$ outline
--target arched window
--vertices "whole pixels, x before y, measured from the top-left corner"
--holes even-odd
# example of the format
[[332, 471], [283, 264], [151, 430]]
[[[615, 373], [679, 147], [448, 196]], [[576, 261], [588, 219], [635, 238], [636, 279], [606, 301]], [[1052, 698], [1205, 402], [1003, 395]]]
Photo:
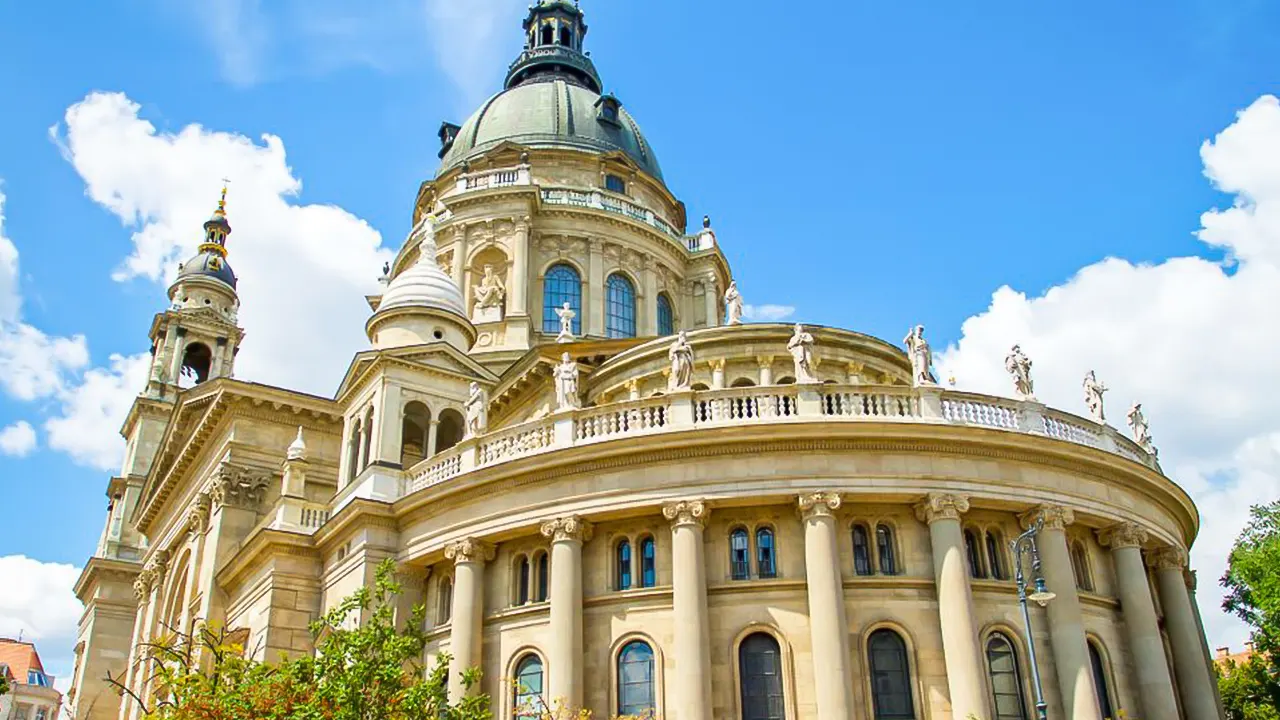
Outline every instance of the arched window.
[[636, 307], [634, 286], [629, 279], [620, 274], [614, 274], [607, 279], [606, 320], [606, 337], [611, 338], [632, 338], [636, 336]]
[[544, 321], [543, 328], [544, 333], [559, 334], [561, 323], [556, 311], [563, 308], [564, 303], [569, 303], [570, 307], [576, 314], [572, 322], [572, 331], [575, 336], [581, 336], [581, 321], [582, 313], [581, 302], [582, 292], [580, 275], [572, 266], [559, 264], [550, 268], [546, 273], [544, 279], [543, 308]]
[[528, 604], [530, 597], [531, 566], [527, 556], [521, 555], [518, 560], [517, 567], [517, 593], [516, 604], [521, 605]]
[[661, 336], [673, 335], [675, 332], [675, 319], [673, 307], [671, 302], [667, 295], [663, 294], [659, 294], [657, 301], [657, 316], [658, 334]]
[[555, 38], [554, 29], [549, 23], [542, 28], [541, 39], [541, 45], [553, 45]]
[[852, 532], [855, 574], [861, 576], [868, 576], [873, 574], [868, 531], [864, 525], [858, 524], [853, 526]]
[[371, 444], [374, 431], [374, 410], [371, 405], [366, 411], [363, 423], [364, 432], [362, 440], [363, 444], [361, 451], [361, 456], [360, 469], [362, 470], [368, 466], [371, 460]]
[[465, 430], [465, 422], [461, 414], [452, 408], [441, 411], [436, 431], [437, 435], [436, 450], [437, 454], [445, 452], [458, 444], [463, 439]]
[[206, 344], [194, 342], [187, 345], [183, 352], [183, 360], [180, 370], [179, 385], [184, 388], [200, 384], [208, 380], [212, 364], [213, 353]]
[[993, 703], [995, 711], [995, 720], [1026, 720], [1026, 710], [1019, 667], [1015, 650], [1009, 639], [1001, 633], [995, 633], [989, 638], [986, 648], [986, 655], [993, 696]]
[[1104, 718], [1115, 718], [1111, 700], [1112, 694], [1103, 658], [1101, 652], [1094, 641], [1090, 640], [1087, 643], [1100, 712]]
[[541, 660], [535, 655], [530, 654], [521, 659], [517, 666], [513, 691], [513, 712], [515, 720], [538, 720], [543, 717], [545, 703], [542, 697], [543, 687], [543, 666]]
[[1005, 580], [1007, 577], [1002, 560], [1001, 543], [997, 534], [993, 532], [986, 532], [986, 546], [989, 566], [989, 572], [991, 577], [996, 580]]
[[756, 382], [752, 379], [743, 377], [736, 379], [731, 383], [730, 387], [735, 388], [748, 387], [752, 387], [756, 386]]
[[426, 457], [429, 442], [430, 414], [426, 405], [416, 400], [405, 405], [402, 426], [401, 465], [407, 469]]
[[876, 530], [876, 539], [880, 573], [886, 575], [897, 575], [897, 569], [893, 533], [892, 529], [887, 524], [879, 524]]
[[965, 530], [964, 535], [966, 554], [969, 566], [971, 577], [979, 579], [987, 577], [984, 572], [977, 540], [975, 534], [972, 530]]
[[442, 577], [438, 585], [438, 603], [437, 612], [438, 624], [448, 623], [451, 619], [452, 607], [452, 579], [449, 577]]
[[1078, 589], [1090, 592], [1094, 591], [1091, 579], [1085, 548], [1081, 542], [1077, 541], [1072, 543], [1070, 556], [1076, 585]]
[[548, 553], [538, 553], [537, 566], [537, 602], [544, 602], [548, 600], [549, 587]]
[[749, 578], [750, 571], [749, 558], [749, 537], [746, 529], [739, 528], [732, 531], [730, 538], [731, 579], [736, 580], [744, 580]]
[[777, 577], [775, 538], [773, 530], [769, 528], [759, 528], [756, 533], [757, 565], [758, 578], [773, 578]]
[[641, 562], [641, 570], [640, 587], [648, 588], [656, 586], [656, 552], [655, 541], [652, 536], [647, 536], [641, 540], [640, 544]]
[[914, 720], [916, 716], [910, 684], [910, 670], [905, 643], [895, 631], [883, 629], [870, 634], [867, 646], [874, 714], [875, 720]]
[[617, 545], [616, 554], [616, 580], [616, 590], [627, 590], [631, 588], [632, 582], [632, 558], [631, 545], [628, 540], [623, 540]]
[[355, 419], [352, 425], [352, 430], [348, 445], [348, 468], [347, 473], [349, 482], [353, 481], [360, 469], [359, 464], [360, 449], [362, 445], [362, 423], [360, 419]]
[[755, 633], [744, 639], [739, 648], [740, 694], [743, 720], [784, 720], [785, 716], [781, 652], [778, 642], [773, 636], [765, 633]]
[[618, 716], [645, 716], [655, 710], [654, 670], [654, 653], [649, 645], [639, 640], [625, 645], [619, 653], [617, 661], [617, 680]]

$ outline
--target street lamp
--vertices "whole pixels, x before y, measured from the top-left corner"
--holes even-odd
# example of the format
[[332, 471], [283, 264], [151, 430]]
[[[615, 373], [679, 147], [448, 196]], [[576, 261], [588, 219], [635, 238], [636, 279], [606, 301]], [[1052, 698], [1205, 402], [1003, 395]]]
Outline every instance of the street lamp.
[[[1042, 686], [1037, 663], [1034, 635], [1031, 625], [1028, 604], [1028, 600], [1038, 603], [1043, 608], [1057, 596], [1047, 588], [1041, 570], [1041, 561], [1036, 543], [1036, 537], [1043, 527], [1044, 521], [1043, 517], [1039, 517], [1033, 526], [1010, 543], [1016, 569], [1016, 584], [1027, 636], [1030, 664], [1036, 699], [1037, 720], [1047, 720], [1047, 705], [1044, 700]], [[1028, 552], [1031, 558], [1034, 587], [1029, 595], [1024, 575], [1022, 555]]]

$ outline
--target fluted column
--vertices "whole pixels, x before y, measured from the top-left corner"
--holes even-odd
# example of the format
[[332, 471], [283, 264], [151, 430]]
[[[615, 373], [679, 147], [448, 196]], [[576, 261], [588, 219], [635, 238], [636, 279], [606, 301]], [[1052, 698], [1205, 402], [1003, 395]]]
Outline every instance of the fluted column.
[[952, 716], [956, 718], [988, 718], [982, 656], [979, 645], [960, 517], [970, 507], [966, 496], [934, 493], [915, 507], [916, 517], [929, 526], [935, 573], [944, 655], [952, 706]]
[[515, 316], [527, 315], [527, 306], [528, 298], [527, 281], [529, 272], [528, 261], [530, 236], [529, 217], [523, 217], [516, 220], [515, 232], [512, 242], [512, 272], [510, 280], [509, 308], [508, 315]]
[[577, 711], [583, 707], [584, 672], [582, 551], [583, 543], [590, 539], [593, 526], [580, 517], [571, 516], [546, 522], [541, 527], [542, 534], [551, 540], [550, 561], [550, 635], [548, 703], [562, 702], [568, 710]]
[[1187, 720], [1219, 720], [1216, 698], [1202, 643], [1202, 636], [1188, 589], [1185, 572], [1187, 554], [1179, 548], [1167, 547], [1152, 553], [1150, 559], [1155, 571], [1157, 583], [1173, 656], [1173, 665]]
[[445, 550], [445, 557], [455, 562], [453, 593], [451, 610], [450, 651], [452, 656], [449, 679], [449, 697], [452, 702], [456, 702], [467, 694], [476, 691], [478, 687], [466, 688], [462, 680], [463, 673], [479, 666], [481, 661], [482, 627], [484, 603], [484, 565], [493, 559], [495, 552], [493, 546], [478, 540], [469, 538], [449, 544]]
[[815, 493], [799, 497], [799, 508], [805, 522], [805, 547], [806, 575], [817, 706], [819, 720], [846, 720], [853, 717], [854, 704], [848, 627], [834, 513], [841, 505], [840, 495], [833, 493]]
[[1148, 535], [1144, 529], [1134, 523], [1122, 523], [1098, 532], [1100, 542], [1112, 550], [1120, 602], [1137, 678], [1138, 691], [1142, 709], [1136, 716], [1147, 718], [1178, 718], [1178, 713], [1171, 679], [1141, 551], [1141, 545], [1147, 541]]
[[1074, 522], [1073, 510], [1061, 506], [1043, 505], [1019, 516], [1022, 528], [1031, 528], [1041, 517], [1045, 521], [1036, 543], [1041, 557], [1043, 575], [1048, 588], [1058, 596], [1046, 607], [1052, 652], [1066, 720], [1102, 720], [1083, 623], [1083, 619], [1065, 529]]
[[703, 500], [672, 502], [663, 508], [663, 514], [670, 521], [672, 530], [673, 606], [676, 663], [674, 715], [675, 720], [711, 720], [711, 677], [704, 540], [704, 528], [710, 509]]

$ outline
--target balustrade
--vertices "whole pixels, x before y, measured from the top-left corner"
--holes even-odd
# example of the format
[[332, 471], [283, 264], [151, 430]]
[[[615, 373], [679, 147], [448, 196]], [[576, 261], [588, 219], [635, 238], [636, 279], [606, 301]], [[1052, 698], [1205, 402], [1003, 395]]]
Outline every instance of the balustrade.
[[1020, 426], [1021, 410], [1014, 401], [985, 396], [956, 393], [944, 393], [942, 401], [943, 418], [950, 423], [981, 426], [1011, 430], [1017, 430]]
[[585, 441], [595, 439], [606, 439], [618, 436], [639, 434], [666, 427], [669, 415], [669, 401], [664, 397], [646, 400], [626, 402], [580, 412], [574, 423], [574, 440]]
[[911, 390], [876, 389], [864, 391], [860, 390], [831, 392], [824, 392], [822, 407], [824, 416], [859, 417], [885, 419], [921, 419], [920, 397]]

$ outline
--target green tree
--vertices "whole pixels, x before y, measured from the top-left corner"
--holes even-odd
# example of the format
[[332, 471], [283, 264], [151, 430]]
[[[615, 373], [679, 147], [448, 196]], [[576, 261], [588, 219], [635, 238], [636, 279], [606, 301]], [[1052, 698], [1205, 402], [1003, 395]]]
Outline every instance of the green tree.
[[[377, 568], [374, 586], [360, 589], [311, 626], [317, 650], [313, 656], [283, 658], [271, 664], [245, 659], [244, 634], [201, 626], [192, 637], [175, 634], [147, 647], [136, 671], [149, 673], [153, 697], [141, 702], [146, 720], [492, 720], [488, 697], [478, 693], [452, 705], [447, 698], [449, 656], [441, 655], [429, 672], [420, 663], [425, 646], [422, 606], [416, 607], [402, 627], [395, 623], [395, 600], [402, 590], [394, 578], [394, 566], [389, 560]], [[469, 688], [479, 681], [478, 671], [464, 672], [463, 683]], [[121, 681], [107, 677], [123, 693], [131, 693]]]
[[0, 697], [2, 697], [10, 692], [11, 689], [9, 683], [8, 678], [4, 675], [0, 673]]
[[1228, 720], [1280, 720], [1280, 685], [1276, 681], [1273, 669], [1260, 655], [1256, 654], [1247, 661], [1239, 664], [1228, 660], [1224, 668], [1217, 668], [1219, 689]]
[[1228, 568], [1220, 582], [1228, 591], [1222, 607], [1246, 622], [1250, 626], [1255, 655], [1247, 662], [1239, 665], [1230, 662], [1226, 669], [1219, 672], [1219, 689], [1230, 720], [1280, 720], [1280, 500], [1270, 504], [1251, 508], [1250, 521], [1236, 542], [1228, 558]]

